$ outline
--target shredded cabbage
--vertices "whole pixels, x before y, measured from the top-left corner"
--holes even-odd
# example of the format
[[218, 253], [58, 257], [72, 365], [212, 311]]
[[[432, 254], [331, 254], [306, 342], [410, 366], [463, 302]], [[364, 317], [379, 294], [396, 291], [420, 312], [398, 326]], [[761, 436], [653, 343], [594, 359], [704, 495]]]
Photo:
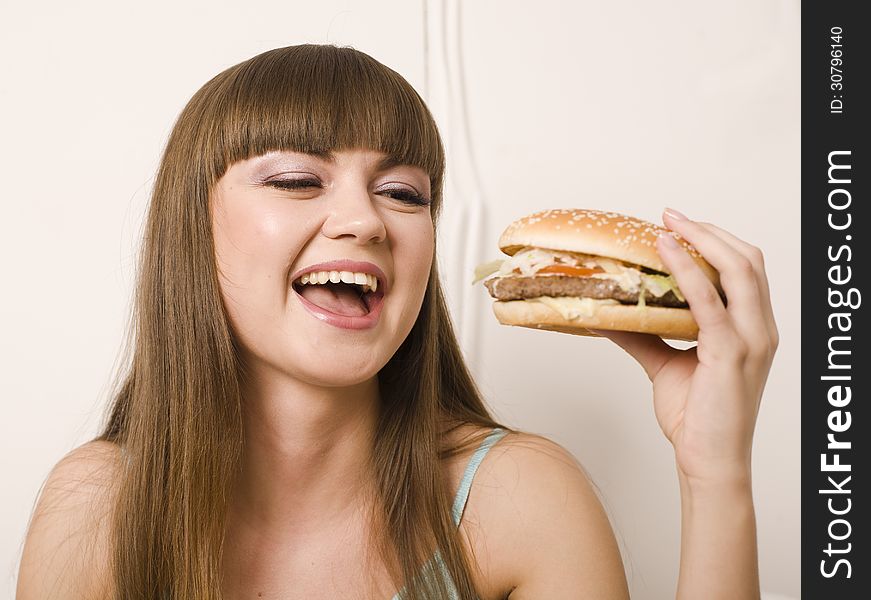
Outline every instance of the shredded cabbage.
[[621, 274], [625, 267], [615, 260], [602, 257], [597, 257], [596, 263], [609, 274]]
[[634, 269], [623, 267], [623, 271], [619, 273], [598, 273], [591, 275], [593, 277], [612, 280], [616, 282], [619, 287], [628, 292], [634, 292], [638, 290], [641, 284], [641, 273]]
[[492, 274], [498, 271], [504, 261], [503, 259], [498, 259], [480, 264], [475, 267], [474, 279], [472, 282], [473, 285]]
[[676, 281], [673, 276], [674, 275], [669, 275], [667, 278], [672, 286], [672, 290], [677, 299], [682, 302], [686, 302], [685, 298], [679, 289]]
[[519, 269], [522, 276], [534, 276], [537, 271], [545, 266], [556, 264], [559, 257], [561, 264], [576, 265], [577, 261], [576, 255], [566, 252], [536, 248], [525, 248], [504, 261], [499, 271], [499, 275], [512, 275], [515, 268]]
[[677, 284], [672, 275], [665, 276], [642, 273], [641, 275], [643, 287], [649, 291], [658, 298], [661, 297], [670, 291], [672, 291], [679, 301], [684, 302], [685, 299], [678, 288]]

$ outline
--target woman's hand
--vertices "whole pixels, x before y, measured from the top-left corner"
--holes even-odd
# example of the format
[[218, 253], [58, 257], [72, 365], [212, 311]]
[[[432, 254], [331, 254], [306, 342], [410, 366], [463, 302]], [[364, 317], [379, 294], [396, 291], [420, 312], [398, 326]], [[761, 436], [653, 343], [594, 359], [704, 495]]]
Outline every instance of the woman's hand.
[[715, 225], [692, 221], [670, 208], [663, 213], [664, 224], [691, 243], [719, 273], [728, 306], [724, 304], [714, 287], [691, 257], [668, 236], [659, 236], [656, 249], [676, 280], [699, 327], [698, 345], [686, 350], [674, 349], [655, 335], [596, 330], [622, 347], [642, 365], [653, 384], [655, 414], [661, 428], [674, 447], [679, 474], [688, 485], [749, 484], [752, 438], [761, 397], [778, 343], [778, 338], [761, 251]]

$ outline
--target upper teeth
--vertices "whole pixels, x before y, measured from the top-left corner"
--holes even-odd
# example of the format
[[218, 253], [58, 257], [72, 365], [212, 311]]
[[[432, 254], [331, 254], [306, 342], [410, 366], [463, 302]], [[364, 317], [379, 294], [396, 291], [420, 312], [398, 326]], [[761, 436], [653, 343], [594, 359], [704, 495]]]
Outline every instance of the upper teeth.
[[319, 271], [307, 273], [303, 275], [300, 280], [302, 284], [324, 284], [328, 282], [337, 283], [342, 282], [350, 284], [354, 284], [362, 286], [363, 292], [376, 291], [378, 282], [376, 277], [371, 274], [359, 272], [339, 271]]

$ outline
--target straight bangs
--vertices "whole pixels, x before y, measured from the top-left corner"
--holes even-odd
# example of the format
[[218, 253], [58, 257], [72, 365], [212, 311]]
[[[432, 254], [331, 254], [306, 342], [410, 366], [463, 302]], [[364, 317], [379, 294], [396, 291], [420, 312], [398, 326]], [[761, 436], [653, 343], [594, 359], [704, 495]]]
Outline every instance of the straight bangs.
[[433, 117], [420, 96], [402, 76], [365, 54], [348, 47], [305, 44], [264, 52], [219, 74], [203, 89], [215, 92], [203, 108], [209, 112], [201, 121], [215, 128], [203, 141], [202, 151], [207, 158], [212, 158], [212, 178], [215, 182], [232, 163], [274, 151], [297, 151], [323, 156], [337, 150], [363, 148], [384, 152], [393, 163], [419, 167], [429, 174], [432, 194], [432, 212], [434, 221], [440, 211], [445, 160], [443, 146]]

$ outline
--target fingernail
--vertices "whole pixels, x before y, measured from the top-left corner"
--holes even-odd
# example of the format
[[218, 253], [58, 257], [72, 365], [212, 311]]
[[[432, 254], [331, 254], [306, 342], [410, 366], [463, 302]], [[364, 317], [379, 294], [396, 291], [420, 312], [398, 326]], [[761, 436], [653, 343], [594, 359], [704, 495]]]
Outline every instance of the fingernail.
[[663, 244], [669, 248], [674, 249], [678, 249], [678, 244], [672, 235], [665, 233], [661, 233], [658, 237], [662, 240]]
[[674, 209], [666, 207], [664, 211], [667, 215], [674, 219], [679, 220], [689, 220], [686, 216], [680, 212]]

